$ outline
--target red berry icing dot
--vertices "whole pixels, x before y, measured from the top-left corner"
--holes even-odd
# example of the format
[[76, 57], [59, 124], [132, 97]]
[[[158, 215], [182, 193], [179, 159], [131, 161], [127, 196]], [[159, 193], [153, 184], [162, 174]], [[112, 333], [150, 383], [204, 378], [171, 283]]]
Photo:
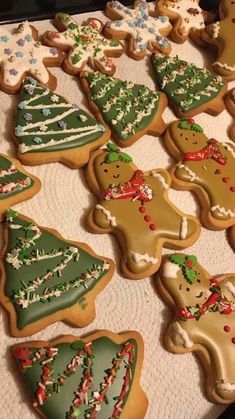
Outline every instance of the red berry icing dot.
[[235, 18], [232, 18], [232, 22], [235, 23]]
[[216, 169], [215, 174], [221, 174], [222, 173], [222, 169], [218, 168], [220, 169]]
[[149, 215], [145, 215], [144, 219], [146, 222], [150, 222], [151, 220], [151, 216]]
[[193, 118], [189, 118], [188, 121], [190, 124], [194, 124], [195, 122]]
[[139, 209], [140, 213], [145, 213], [146, 209], [144, 206], [141, 206]]
[[230, 179], [229, 177], [223, 177], [223, 179], [222, 179], [224, 183], [228, 183]]
[[232, 343], [235, 344], [235, 337], [232, 338]]
[[231, 186], [230, 189], [231, 192], [235, 192], [235, 186]]
[[225, 325], [224, 327], [224, 331], [227, 333], [230, 332], [231, 329], [229, 325]]
[[157, 226], [156, 224], [150, 224], [150, 228], [152, 231], [156, 230]]

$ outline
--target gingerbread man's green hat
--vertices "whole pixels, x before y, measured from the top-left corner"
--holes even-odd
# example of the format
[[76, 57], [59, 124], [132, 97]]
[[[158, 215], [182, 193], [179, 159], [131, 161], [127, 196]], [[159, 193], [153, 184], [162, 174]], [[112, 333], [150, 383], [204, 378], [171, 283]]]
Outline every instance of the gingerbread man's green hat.
[[113, 163], [120, 160], [121, 161], [127, 163], [129, 163], [133, 161], [133, 160], [127, 153], [121, 152], [119, 148], [114, 144], [112, 142], [108, 142], [106, 146], [108, 153], [105, 158], [105, 162], [108, 163]]

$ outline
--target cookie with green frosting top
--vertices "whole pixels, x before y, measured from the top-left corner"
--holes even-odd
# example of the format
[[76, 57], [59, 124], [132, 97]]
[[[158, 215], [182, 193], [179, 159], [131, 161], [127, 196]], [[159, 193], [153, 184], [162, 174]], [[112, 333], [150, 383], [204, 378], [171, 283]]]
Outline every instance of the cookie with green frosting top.
[[26, 171], [19, 161], [16, 159], [7, 155], [0, 153], [0, 223], [4, 219], [6, 211], [13, 205], [25, 200], [29, 199], [35, 195], [39, 191], [41, 187], [41, 183], [39, 179]]
[[231, 115], [234, 119], [232, 125], [229, 130], [229, 135], [232, 140], [235, 141], [235, 88], [234, 88], [230, 90], [225, 97], [225, 104], [227, 109], [230, 113]]
[[215, 116], [224, 110], [224, 103], [222, 99], [227, 89], [227, 84], [220, 76], [212, 74], [210, 71], [205, 68], [200, 68], [193, 64], [180, 59], [176, 56], [167, 57], [161, 54], [156, 55], [152, 54], [152, 60], [156, 76], [157, 84], [160, 90], [164, 92], [167, 96], [169, 103], [178, 117], [186, 116], [191, 117], [201, 112], [205, 112]]
[[104, 144], [110, 138], [110, 130], [98, 122], [76, 104], [71, 104], [62, 96], [53, 92], [48, 88], [40, 84], [32, 78], [28, 76], [25, 80], [22, 86], [17, 112], [15, 126], [14, 139], [18, 147], [18, 158], [25, 164], [32, 165], [36, 165], [54, 162], [61, 162], [72, 168], [78, 168], [85, 165], [89, 159], [90, 152]]
[[167, 105], [167, 100], [165, 95], [160, 92], [152, 91], [146, 86], [104, 75], [98, 72], [82, 72], [81, 83], [88, 98], [88, 104], [98, 120], [103, 124], [111, 129], [112, 135], [120, 147], [125, 147], [129, 146], [146, 134], [157, 136], [161, 135], [165, 129], [165, 124], [162, 118], [162, 114]]
[[18, 344], [12, 347], [12, 352], [18, 367], [33, 399], [33, 406], [42, 417], [48, 419], [74, 419], [78, 418], [91, 419], [105, 419], [109, 418], [118, 419], [144, 419], [148, 404], [147, 398], [140, 385], [140, 377], [143, 359], [143, 340], [138, 332], [129, 332], [117, 334], [107, 330], [102, 330], [81, 338], [76, 336], [68, 335], [52, 341], [35, 341]]
[[164, 134], [165, 146], [177, 163], [171, 169], [172, 183], [174, 188], [181, 190], [189, 190], [194, 192], [200, 204], [200, 218], [203, 225], [207, 228], [214, 230], [220, 230], [228, 228], [235, 224], [235, 147], [233, 143], [223, 142], [207, 136], [204, 132], [203, 128], [192, 118], [173, 121], [168, 127]]
[[201, 361], [206, 374], [206, 389], [209, 400], [215, 403], [229, 404], [235, 401], [235, 371], [233, 365], [235, 346], [235, 333], [234, 329], [235, 317], [235, 274], [227, 274], [215, 276], [211, 276], [199, 262], [195, 255], [176, 254], [164, 256], [156, 280], [156, 285], [162, 298], [172, 311], [172, 319], [165, 333], [165, 344], [168, 351], [178, 354], [182, 354], [195, 351]]
[[1, 269], [2, 275], [0, 289], [0, 301], [8, 312], [10, 320], [10, 331], [13, 336], [29, 336], [43, 329], [51, 323], [62, 320], [76, 327], [84, 327], [95, 319], [95, 299], [112, 277], [114, 270], [114, 264], [110, 259], [98, 256], [87, 244], [70, 241], [66, 241], [57, 231], [39, 226], [32, 220], [10, 209], [7, 213], [4, 235], [5, 242], [1, 256]]
[[111, 57], [120, 57], [124, 52], [122, 44], [116, 39], [110, 40], [105, 38], [102, 33], [104, 24], [98, 19], [94, 18], [89, 18], [85, 23], [80, 24], [74, 20], [71, 16], [66, 13], [57, 13], [54, 20], [54, 24], [60, 32], [48, 31], [43, 35], [44, 42], [51, 47], [55, 47], [63, 51], [68, 53], [63, 63], [64, 70], [70, 74], [76, 75], [80, 73], [84, 68], [87, 65], [96, 71], [97, 70], [109, 75], [113, 75], [116, 71], [116, 67]]

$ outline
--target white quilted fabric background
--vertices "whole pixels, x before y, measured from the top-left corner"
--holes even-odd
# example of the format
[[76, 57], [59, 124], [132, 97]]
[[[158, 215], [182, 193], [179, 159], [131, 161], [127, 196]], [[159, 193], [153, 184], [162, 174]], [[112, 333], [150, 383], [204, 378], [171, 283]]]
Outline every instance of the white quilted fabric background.
[[[145, 343], [145, 355], [141, 383], [149, 398], [149, 408], [145, 419], [215, 419], [226, 407], [209, 403], [205, 397], [204, 384], [205, 374], [196, 357], [191, 354], [177, 356], [169, 353], [163, 347], [162, 338], [170, 316], [169, 310], [161, 301], [156, 292], [154, 278], [137, 281], [128, 280], [120, 276], [118, 264], [120, 257], [120, 250], [115, 239], [107, 235], [98, 236], [88, 233], [84, 227], [84, 220], [89, 209], [96, 201], [86, 185], [83, 169], [72, 170], [59, 163], [26, 168], [42, 180], [43, 186], [40, 192], [33, 199], [15, 206], [17, 210], [32, 218], [40, 224], [57, 229], [65, 238], [87, 242], [99, 254], [109, 256], [117, 263], [117, 270], [111, 282], [99, 296], [96, 303], [96, 319], [90, 326], [83, 329], [73, 329], [62, 323], [52, 325], [40, 333], [34, 335], [32, 339], [51, 339], [63, 334], [73, 333], [78, 336], [99, 329], [106, 328], [118, 332], [129, 330], [138, 330], [143, 336]], [[6, 313], [1, 308], [0, 331], [0, 419], [14, 418], [19, 419], [33, 419], [35, 415], [25, 389], [15, 369], [15, 365], [10, 354], [9, 347], [21, 339], [10, 338]], [[235, 271], [235, 261], [234, 254], [228, 243], [225, 231], [215, 232], [202, 228], [201, 236], [196, 244], [186, 251], [195, 254], [212, 275]], [[161, 167], [167, 169], [173, 162], [162, 145], [163, 139], [145, 136], [126, 151], [132, 155], [137, 166], [144, 170]], [[16, 150], [11, 137], [15, 112], [18, 101], [18, 95], [10, 96], [0, 91], [0, 151], [15, 156]], [[117, 66], [116, 76], [145, 84], [151, 88], [155, 89], [154, 76], [149, 59], [137, 62], [124, 55], [115, 61]], [[58, 79], [57, 92], [65, 96], [73, 103], [77, 102], [85, 108], [86, 100], [81, 91], [78, 78], [70, 76], [59, 69], [51, 69]], [[196, 117], [197, 122], [203, 126], [207, 135], [223, 141], [228, 140], [226, 132], [231, 122], [231, 118], [225, 109], [217, 118], [203, 114]], [[189, 42], [182, 45], [174, 44], [172, 54], [177, 54], [182, 58], [192, 61], [199, 66], [211, 62], [213, 58], [209, 48], [204, 51], [198, 49]], [[198, 214], [198, 206], [192, 194], [188, 192], [178, 192], [171, 189], [170, 194], [172, 201], [188, 214]], [[49, 21], [34, 22], [40, 33], [53, 28]], [[168, 107], [164, 113], [164, 118], [167, 123], [176, 118]], [[74, 16], [80, 22], [85, 21], [89, 14]], [[95, 16], [106, 19], [101, 12], [97, 12]], [[235, 83], [230, 83], [231, 88]]]

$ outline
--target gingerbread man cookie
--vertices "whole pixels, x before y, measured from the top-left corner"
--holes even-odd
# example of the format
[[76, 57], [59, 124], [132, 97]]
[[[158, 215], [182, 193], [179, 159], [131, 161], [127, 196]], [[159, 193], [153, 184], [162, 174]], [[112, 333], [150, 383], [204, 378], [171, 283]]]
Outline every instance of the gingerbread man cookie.
[[227, 80], [235, 80], [235, 50], [234, 46], [235, 30], [235, 2], [231, 0], [221, 0], [219, 8], [219, 15], [221, 20], [215, 23], [210, 24], [203, 30], [201, 35], [203, 40], [211, 44], [215, 45], [218, 49], [218, 58], [212, 65], [213, 70]]
[[88, 97], [88, 103], [91, 109], [102, 124], [108, 125], [112, 131], [112, 135], [120, 146], [125, 147], [129, 146], [135, 142], [145, 134], [158, 136], [162, 134], [166, 126], [161, 116], [167, 105], [167, 98], [163, 93], [151, 91], [149, 88], [143, 85], [106, 76], [99, 72], [91, 73], [84, 72], [81, 78], [82, 85]]
[[170, 34], [173, 41], [179, 43], [184, 43], [190, 36], [196, 43], [200, 43], [200, 38], [201, 30], [205, 28], [205, 16], [209, 17], [210, 14], [203, 11], [199, 6], [199, 0], [156, 0], [156, 13], [159, 15], [164, 15], [168, 16], [170, 20], [173, 24], [173, 28]]
[[74, 169], [84, 166], [89, 159], [90, 151], [100, 147], [110, 138], [110, 130], [99, 123], [86, 112], [78, 107], [78, 105], [69, 103], [65, 98], [38, 83], [32, 78], [28, 76], [23, 83], [17, 112], [14, 139], [18, 146], [18, 157], [24, 164], [35, 165], [59, 161]]
[[213, 138], [208, 138], [204, 133], [202, 127], [191, 118], [188, 119], [176, 120], [169, 125], [165, 133], [165, 144], [167, 149], [170, 153], [178, 162], [171, 170], [173, 185], [176, 189], [183, 190], [191, 190], [195, 193], [201, 205], [201, 221], [205, 227], [214, 230], [219, 230], [227, 228], [231, 226], [235, 223], [235, 147], [233, 144], [223, 143]]
[[93, 419], [99, 418], [126, 419], [144, 419], [148, 404], [147, 398], [140, 385], [140, 378], [143, 360], [144, 346], [143, 340], [138, 332], [129, 332], [117, 334], [107, 330], [102, 330], [81, 338], [76, 336], [68, 335], [52, 341], [35, 341], [13, 345], [12, 352], [18, 367], [27, 385], [33, 400], [33, 406], [42, 418], [53, 419], [63, 418], [74, 419], [78, 418]]
[[9, 313], [11, 334], [16, 337], [29, 336], [43, 329], [54, 322], [63, 320], [76, 327], [84, 327], [95, 319], [95, 306], [94, 302], [96, 297], [112, 277], [114, 270], [114, 264], [110, 259], [101, 257], [95, 254], [89, 246], [83, 243], [67, 241], [55, 230], [40, 227], [32, 220], [10, 209], [6, 215], [7, 220], [4, 234], [5, 242], [1, 256], [1, 270], [0, 301]]
[[107, 3], [106, 6], [105, 12], [109, 18], [114, 21], [106, 23], [104, 31], [105, 34], [108, 38], [127, 39], [128, 43], [127, 48], [128, 55], [132, 58], [139, 60], [143, 59], [146, 55], [147, 49], [151, 51], [157, 50], [165, 54], [169, 54], [171, 50], [171, 45], [166, 37], [169, 33], [172, 27], [167, 16], [153, 17], [150, 14], [150, 7], [146, 0], [135, 0], [132, 9], [124, 6], [120, 2], [115, 0]]
[[115, 39], [111, 40], [106, 39], [101, 33], [104, 24], [99, 20], [94, 18], [89, 18], [83, 26], [74, 21], [67, 13], [57, 13], [54, 22], [55, 26], [62, 32], [57, 32], [47, 31], [43, 37], [45, 43], [53, 47], [55, 46], [59, 49], [68, 53], [63, 65], [64, 70], [70, 74], [76, 75], [80, 73], [87, 63], [94, 69], [102, 72], [108, 75], [114, 75], [116, 68], [111, 58], [112, 57], [120, 57], [123, 52], [123, 47], [119, 41]]
[[41, 184], [40, 180], [31, 174], [27, 172], [17, 159], [0, 153], [0, 222], [4, 219], [6, 211], [13, 205], [25, 200], [29, 199], [35, 195], [41, 188]]
[[43, 46], [38, 40], [38, 32], [35, 27], [26, 22], [24, 22], [13, 28], [11, 32], [6, 31], [2, 26], [0, 30], [0, 62], [1, 66], [0, 83], [1, 89], [7, 93], [15, 93], [20, 90], [22, 80], [27, 75], [31, 75], [36, 78], [39, 82], [48, 86], [53, 90], [56, 88], [56, 79], [47, 69], [47, 67], [56, 66], [60, 66], [64, 58], [63, 54], [55, 48], [48, 48], [47, 46]]
[[227, 84], [220, 76], [212, 74], [210, 71], [205, 68], [200, 68], [193, 64], [180, 59], [176, 56], [169, 57], [158, 54], [152, 54], [152, 61], [156, 75], [156, 79], [159, 89], [163, 91], [167, 96], [170, 104], [173, 108], [175, 113], [178, 117], [186, 116], [190, 117], [202, 112], [206, 112], [215, 116], [224, 110], [225, 104], [224, 106], [223, 96], [227, 89]]
[[212, 277], [198, 262], [196, 257], [192, 255], [173, 254], [168, 256], [164, 256], [156, 284], [163, 299], [172, 309], [174, 316], [166, 332], [165, 343], [168, 350], [175, 353], [196, 352], [201, 360], [206, 371], [206, 389], [210, 400], [216, 403], [230, 403], [235, 401], [235, 373], [234, 364], [235, 342], [235, 274], [229, 274]]
[[167, 194], [171, 181], [169, 173], [161, 169], [152, 170], [144, 173], [132, 163], [132, 158], [125, 153], [121, 152], [117, 147], [110, 143], [107, 148], [94, 152], [87, 166], [87, 176], [89, 184], [99, 200], [88, 216], [88, 226], [94, 233], [112, 233], [116, 235], [120, 243], [123, 253], [121, 263], [121, 268], [125, 276], [132, 279], [142, 279], [156, 272], [160, 265], [161, 259], [162, 247], [184, 248], [193, 244], [198, 238], [200, 231], [199, 223], [196, 218], [183, 213], [175, 207], [169, 199]]
[[[226, 107], [230, 113], [233, 117], [235, 119], [235, 92], [235, 88], [234, 88], [230, 90], [225, 97], [225, 103]], [[229, 135], [234, 142], [235, 140], [235, 120], [234, 121], [230, 129], [229, 130]]]

